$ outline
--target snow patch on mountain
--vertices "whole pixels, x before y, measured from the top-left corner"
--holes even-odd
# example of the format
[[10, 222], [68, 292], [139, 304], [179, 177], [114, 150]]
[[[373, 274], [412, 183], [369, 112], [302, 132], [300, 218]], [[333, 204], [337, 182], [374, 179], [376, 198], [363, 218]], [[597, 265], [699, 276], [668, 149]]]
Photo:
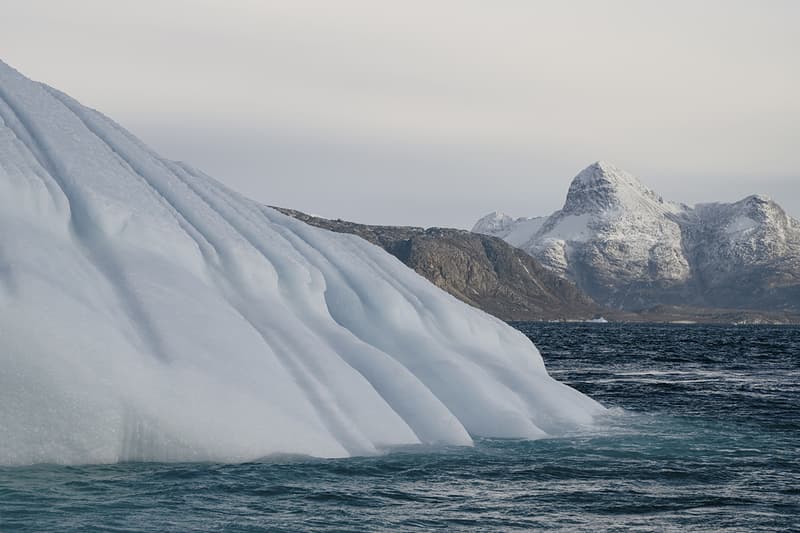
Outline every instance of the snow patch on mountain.
[[495, 211], [480, 219], [474, 226], [471, 231], [484, 234], [496, 236], [502, 238], [514, 246], [521, 247], [531, 237], [529, 236], [539, 230], [546, 219], [545, 217], [525, 218], [519, 218], [515, 219], [503, 213]]
[[758, 222], [749, 217], [744, 215], [740, 215], [726, 224], [724, 231], [733, 238], [737, 235], [745, 234], [759, 227], [759, 223]]

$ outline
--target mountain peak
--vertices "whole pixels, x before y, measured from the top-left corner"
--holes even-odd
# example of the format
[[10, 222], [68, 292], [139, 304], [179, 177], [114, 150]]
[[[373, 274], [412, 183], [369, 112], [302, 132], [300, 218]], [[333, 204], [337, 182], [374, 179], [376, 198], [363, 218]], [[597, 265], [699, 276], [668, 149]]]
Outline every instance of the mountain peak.
[[507, 229], [515, 222], [514, 218], [506, 214], [499, 211], [493, 211], [480, 219], [473, 227], [471, 231], [477, 233], [494, 234]]
[[655, 193], [640, 182], [638, 178], [608, 162], [600, 160], [590, 165], [577, 174], [573, 179], [568, 192], [564, 210], [574, 214], [578, 214], [625, 206], [630, 207], [645, 202], [663, 204], [663, 200]]
[[774, 200], [770, 197], [766, 195], [762, 194], [755, 194], [747, 197], [742, 201], [747, 205], [760, 206], [775, 204]]
[[750, 195], [732, 206], [737, 206], [741, 214], [759, 222], [769, 224], [785, 224], [790, 223], [789, 218], [781, 206], [768, 196], [762, 194]]
[[635, 187], [644, 188], [640, 181], [636, 177], [622, 169], [607, 161], [599, 160], [586, 167], [573, 178], [573, 184], [577, 183], [583, 185], [610, 184], [620, 186], [626, 185]]

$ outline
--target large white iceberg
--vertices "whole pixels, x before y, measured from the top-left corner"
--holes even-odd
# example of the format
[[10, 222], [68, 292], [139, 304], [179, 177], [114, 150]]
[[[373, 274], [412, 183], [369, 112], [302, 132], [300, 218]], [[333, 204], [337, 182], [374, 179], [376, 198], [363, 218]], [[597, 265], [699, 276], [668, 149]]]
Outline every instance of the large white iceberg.
[[496, 319], [445, 294], [380, 249], [356, 237], [319, 230], [244, 198], [190, 166], [161, 158], [115, 122], [50, 87], [31, 81], [0, 61], [0, 464], [111, 462], [129, 460], [192, 460], [245, 461], [277, 453], [335, 457], [374, 453], [385, 446], [421, 443], [471, 444], [471, 435], [534, 439], [587, 423], [604, 408], [591, 399], [549, 377], [537, 350], [525, 336]]

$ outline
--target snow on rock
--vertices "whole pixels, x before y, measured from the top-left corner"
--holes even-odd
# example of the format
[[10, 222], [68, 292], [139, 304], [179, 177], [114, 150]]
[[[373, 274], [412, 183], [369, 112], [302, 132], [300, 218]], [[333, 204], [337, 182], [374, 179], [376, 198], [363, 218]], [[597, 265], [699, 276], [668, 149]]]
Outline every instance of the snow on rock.
[[[585, 290], [606, 302], [605, 293], [620, 277], [626, 284], [648, 277], [655, 277], [657, 283], [680, 283], [689, 276], [688, 262], [682, 258], [680, 226], [670, 217], [682, 212], [682, 207], [664, 201], [630, 174], [600, 160], [580, 172], [572, 181], [564, 207], [549, 217], [542, 220], [535, 232], [524, 235], [518, 230], [515, 244], [535, 256], [546, 266], [567, 278], [583, 281]], [[582, 269], [576, 266], [584, 262], [590, 263], [590, 268]], [[507, 233], [513, 233], [518, 228], [508, 228]]]
[[[745, 306], [758, 304], [768, 307], [797, 307], [797, 281], [800, 270], [800, 225], [766, 196], [752, 196], [731, 204], [703, 204], [693, 207], [667, 202], [632, 175], [606, 162], [598, 161], [580, 172], [572, 181], [563, 208], [548, 217], [531, 219], [505, 217], [499, 226], [479, 222], [472, 231], [498, 236], [533, 255], [547, 268], [574, 282], [596, 300], [604, 304], [634, 311], [660, 304], [714, 306]], [[527, 225], [529, 220], [536, 220], [536, 225]]]
[[[790, 272], [794, 272], [795, 276], [800, 272], [800, 266], [791, 267], [798, 264], [800, 257], [800, 226], [797, 221], [788, 216], [780, 206], [767, 196], [761, 195], [753, 195], [732, 204], [717, 203], [697, 205], [694, 210], [694, 226], [687, 232], [692, 238], [689, 248], [701, 248], [697, 255], [702, 264], [718, 271], [729, 271], [760, 264], [766, 264], [777, 260], [788, 264]], [[713, 246], [703, 246], [697, 243], [713, 243]]]
[[548, 376], [538, 351], [523, 334], [439, 290], [382, 250], [356, 237], [314, 228], [238, 195], [191, 166], [163, 159], [114, 122], [56, 90], [29, 80], [0, 61], [0, 445], [0, 464], [55, 463], [98, 463], [132, 460], [193, 460], [246, 461], [277, 453], [335, 457], [374, 453], [385, 446], [419, 443], [471, 444], [471, 435], [538, 438], [589, 422], [602, 406]]
[[473, 227], [471, 231], [477, 233], [496, 236], [505, 240], [514, 246], [519, 247], [527, 241], [532, 234], [536, 233], [546, 219], [544, 217], [524, 218], [513, 219], [512, 217], [496, 211], [480, 219]]
[[747, 216], [743, 215], [739, 215], [734, 219], [727, 223], [724, 229], [725, 233], [732, 236], [740, 235], [746, 233], [755, 229], [759, 226], [758, 222]]
[[485, 233], [498, 234], [503, 232], [516, 223], [516, 220], [506, 214], [496, 211], [495, 211], [485, 216], [478, 221], [473, 228], [472, 231], [478, 233]]

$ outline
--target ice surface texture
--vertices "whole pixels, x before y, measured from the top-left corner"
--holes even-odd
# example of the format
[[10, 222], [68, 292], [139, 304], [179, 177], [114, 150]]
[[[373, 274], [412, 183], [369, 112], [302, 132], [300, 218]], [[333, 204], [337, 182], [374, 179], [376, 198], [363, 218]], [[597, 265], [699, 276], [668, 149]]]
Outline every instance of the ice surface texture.
[[335, 457], [373, 453], [385, 446], [421, 443], [471, 444], [471, 435], [536, 438], [589, 422], [602, 406], [548, 376], [538, 351], [522, 333], [442, 292], [380, 249], [356, 237], [314, 228], [245, 198], [189, 166], [161, 158], [113, 121], [55, 90], [29, 80], [0, 61], [0, 464], [112, 462], [130, 460], [191, 460], [246, 461], [277, 453]]

